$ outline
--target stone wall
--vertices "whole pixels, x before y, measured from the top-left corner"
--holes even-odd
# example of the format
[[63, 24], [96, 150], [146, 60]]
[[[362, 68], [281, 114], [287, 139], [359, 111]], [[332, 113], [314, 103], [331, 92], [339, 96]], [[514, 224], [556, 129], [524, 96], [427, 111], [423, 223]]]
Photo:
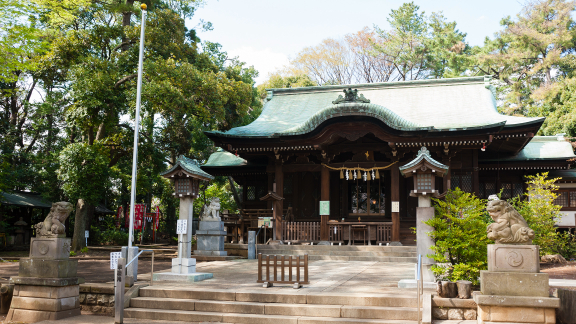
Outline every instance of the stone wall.
[[114, 316], [114, 288], [113, 284], [80, 284], [80, 301], [81, 311], [98, 314], [105, 314], [110, 316]]
[[442, 320], [477, 320], [477, 303], [472, 299], [446, 298], [440, 298], [436, 296], [433, 296], [432, 303], [432, 313], [433, 319]]

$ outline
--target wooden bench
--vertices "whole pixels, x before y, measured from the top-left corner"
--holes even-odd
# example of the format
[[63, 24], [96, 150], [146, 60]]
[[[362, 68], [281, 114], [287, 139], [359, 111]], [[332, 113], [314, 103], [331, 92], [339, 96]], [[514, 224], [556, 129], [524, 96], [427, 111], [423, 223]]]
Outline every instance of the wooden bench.
[[[279, 256], [275, 255], [271, 256], [269, 255], [263, 256], [260, 252], [258, 255], [258, 283], [264, 283], [263, 287], [272, 287], [274, 283], [285, 284], [293, 284], [295, 288], [300, 288], [302, 284], [309, 284], [308, 277], [308, 253], [303, 256], [281, 255]], [[303, 278], [300, 273], [301, 273], [300, 269], [303, 269]], [[286, 274], [286, 269], [288, 269], [287, 277]], [[293, 273], [293, 268], [295, 268], [295, 273]], [[278, 270], [280, 270], [280, 275], [279, 277]], [[262, 276], [265, 272], [265, 277]]]

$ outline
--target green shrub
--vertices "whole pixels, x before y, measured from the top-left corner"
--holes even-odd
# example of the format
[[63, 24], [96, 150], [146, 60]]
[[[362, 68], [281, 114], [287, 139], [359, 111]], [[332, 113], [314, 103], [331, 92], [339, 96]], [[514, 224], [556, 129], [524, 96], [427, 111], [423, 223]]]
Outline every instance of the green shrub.
[[478, 285], [479, 271], [487, 269], [487, 245], [489, 241], [486, 234], [486, 228], [489, 222], [485, 207], [486, 203], [471, 193], [466, 193], [457, 188], [447, 192], [444, 200], [434, 199], [435, 217], [425, 222], [434, 228], [433, 232], [427, 233], [436, 242], [432, 249], [435, 253], [427, 256], [433, 258], [439, 264], [432, 266], [432, 270], [437, 277], [443, 277], [451, 281], [462, 280], [468, 280]]
[[553, 248], [557, 245], [558, 238], [555, 226], [556, 219], [560, 217], [560, 206], [554, 204], [557, 195], [554, 191], [559, 188], [554, 183], [561, 178], [548, 179], [548, 172], [527, 177], [528, 192], [524, 196], [528, 199], [521, 199], [517, 197], [509, 201], [518, 211], [526, 221], [528, 225], [535, 233], [533, 244], [540, 246], [541, 255], [560, 253]]
[[81, 253], [87, 253], [89, 251], [88, 247], [84, 247], [81, 249]]

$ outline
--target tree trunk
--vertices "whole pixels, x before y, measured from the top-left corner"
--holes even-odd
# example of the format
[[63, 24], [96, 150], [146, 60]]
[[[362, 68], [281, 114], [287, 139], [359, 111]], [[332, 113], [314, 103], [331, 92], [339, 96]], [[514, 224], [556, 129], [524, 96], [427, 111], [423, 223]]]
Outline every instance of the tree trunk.
[[235, 187], [233, 178], [230, 176], [228, 176], [228, 180], [234, 197], [236, 203], [239, 210], [242, 209], [242, 201]]
[[78, 252], [86, 245], [85, 238], [85, 234], [88, 206], [84, 199], [78, 199], [76, 207], [75, 219], [74, 230], [71, 247], [72, 251]]

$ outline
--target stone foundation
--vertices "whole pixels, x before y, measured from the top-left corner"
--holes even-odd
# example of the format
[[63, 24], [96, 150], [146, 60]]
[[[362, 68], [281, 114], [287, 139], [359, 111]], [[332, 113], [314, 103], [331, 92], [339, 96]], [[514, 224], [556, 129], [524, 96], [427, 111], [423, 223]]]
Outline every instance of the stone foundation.
[[32, 238], [30, 258], [22, 258], [19, 263], [19, 276], [10, 278], [10, 282], [14, 284], [14, 295], [5, 321], [10, 322], [17, 322], [32, 323], [47, 320], [57, 320], [73, 316], [80, 315], [80, 308], [79, 285], [80, 278], [76, 277], [78, 260], [69, 260], [70, 242], [69, 238], [50, 237]]
[[474, 299], [478, 305], [478, 323], [497, 323], [501, 322], [510, 323], [556, 323], [556, 309], [560, 304], [559, 298], [543, 297], [515, 296], [504, 296], [484, 295], [475, 291]]
[[114, 309], [115, 301], [114, 288], [113, 284], [85, 284], [80, 286], [80, 293], [79, 300], [82, 311], [97, 314], [104, 314], [110, 316], [114, 316]]
[[199, 221], [199, 230], [196, 231], [197, 241], [197, 250], [194, 251], [194, 255], [211, 256], [225, 256], [228, 254], [224, 249], [224, 240], [226, 235], [226, 231], [224, 231], [224, 223], [220, 221]]
[[39, 283], [34, 280], [30, 280], [27, 285], [27, 278], [20, 277], [14, 280], [15, 285], [13, 297], [6, 321], [30, 323], [46, 320], [55, 320], [62, 319], [67, 317], [80, 315], [79, 287], [76, 281], [76, 285], [68, 285], [74, 280], [51, 280], [50, 285], [35, 285]]
[[446, 298], [440, 298], [435, 295], [432, 301], [432, 315], [433, 319], [442, 320], [477, 320], [477, 303], [472, 299]]

